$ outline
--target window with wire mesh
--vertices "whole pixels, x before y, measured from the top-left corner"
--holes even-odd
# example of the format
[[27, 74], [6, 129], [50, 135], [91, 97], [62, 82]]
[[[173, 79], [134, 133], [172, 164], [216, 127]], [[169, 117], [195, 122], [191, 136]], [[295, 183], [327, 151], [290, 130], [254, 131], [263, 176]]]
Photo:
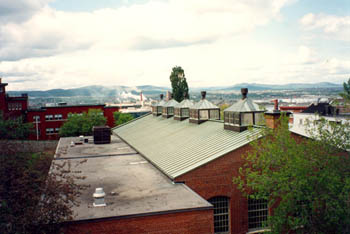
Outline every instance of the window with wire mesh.
[[229, 233], [229, 198], [219, 196], [221, 197], [214, 197], [210, 199], [209, 198], [209, 202], [214, 206], [214, 229], [215, 233]]
[[185, 108], [181, 109], [181, 116], [184, 117], [188, 117], [189, 115], [189, 109], [188, 108]]
[[268, 205], [267, 200], [263, 199], [253, 199], [249, 198], [248, 201], [248, 229], [257, 229], [265, 227], [268, 215]]

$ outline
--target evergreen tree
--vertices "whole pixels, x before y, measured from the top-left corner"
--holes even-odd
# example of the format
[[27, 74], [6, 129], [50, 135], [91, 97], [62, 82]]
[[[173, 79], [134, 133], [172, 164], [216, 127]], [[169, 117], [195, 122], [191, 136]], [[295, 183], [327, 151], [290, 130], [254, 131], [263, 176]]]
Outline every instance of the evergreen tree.
[[343, 85], [344, 91], [341, 93], [340, 94], [341, 97], [345, 99], [345, 101], [350, 102], [350, 77], [348, 81], [349, 82], [344, 82]]
[[184, 99], [185, 96], [188, 96], [188, 87], [184, 72], [184, 70], [179, 66], [175, 66], [172, 70], [170, 77], [170, 82], [171, 80], [173, 98], [177, 101], [180, 102]]

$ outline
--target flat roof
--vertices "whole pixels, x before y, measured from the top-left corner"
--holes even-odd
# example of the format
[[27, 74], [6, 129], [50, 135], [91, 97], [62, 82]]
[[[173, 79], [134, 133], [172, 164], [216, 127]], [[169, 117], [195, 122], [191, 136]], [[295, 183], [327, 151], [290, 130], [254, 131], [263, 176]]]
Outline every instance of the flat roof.
[[[81, 171], [78, 176], [84, 176], [87, 178], [78, 182], [81, 184], [91, 186], [82, 192], [82, 195], [76, 199], [80, 202], [80, 206], [73, 206], [74, 217], [74, 221], [79, 221], [101, 219], [130, 217], [195, 210], [212, 209], [212, 205], [189, 188], [184, 184], [173, 182], [118, 137], [112, 136], [112, 144], [95, 145], [90, 142], [71, 147], [70, 142], [80, 141], [79, 138], [61, 138], [58, 145], [55, 157], [57, 163], [70, 162], [79, 166], [74, 169]], [[94, 200], [92, 196], [97, 187], [102, 187], [106, 194], [105, 199], [106, 203], [106, 207], [93, 207]], [[86, 160], [86, 162], [79, 164], [82, 160]]]

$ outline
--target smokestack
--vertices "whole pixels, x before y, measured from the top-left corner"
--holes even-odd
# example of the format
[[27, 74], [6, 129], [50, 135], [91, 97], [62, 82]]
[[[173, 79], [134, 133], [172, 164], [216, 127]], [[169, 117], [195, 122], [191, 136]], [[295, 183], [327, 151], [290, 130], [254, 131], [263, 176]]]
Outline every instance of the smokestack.
[[202, 100], [206, 98], [206, 91], [201, 91]]
[[278, 105], [278, 99], [275, 99], [273, 100], [274, 104], [274, 112], [277, 112], [279, 110]]
[[140, 95], [140, 101], [142, 102], [143, 101], [142, 92], [141, 90]]
[[95, 192], [93, 195], [94, 200], [93, 205], [95, 207], [107, 206], [106, 205], [105, 201], [104, 199], [106, 194], [105, 193], [103, 190], [103, 188], [97, 188], [96, 187]]
[[242, 100], [246, 99], [247, 97], [248, 92], [248, 88], [241, 88]]

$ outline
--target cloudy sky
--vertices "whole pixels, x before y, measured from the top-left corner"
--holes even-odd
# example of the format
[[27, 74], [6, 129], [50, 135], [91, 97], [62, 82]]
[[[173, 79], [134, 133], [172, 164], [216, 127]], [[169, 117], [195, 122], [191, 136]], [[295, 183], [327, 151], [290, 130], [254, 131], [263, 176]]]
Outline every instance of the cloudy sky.
[[342, 83], [350, 77], [350, 0], [97, 0], [0, 0], [0, 75], [4, 82], [10, 83], [7, 90], [41, 90], [57, 88], [70, 88], [91, 85], [151, 85], [170, 86], [169, 77], [172, 66], [183, 66], [190, 87], [209, 86], [223, 86], [246, 82], [280, 84], [302, 82], [308, 83], [326, 81], [337, 83]]

